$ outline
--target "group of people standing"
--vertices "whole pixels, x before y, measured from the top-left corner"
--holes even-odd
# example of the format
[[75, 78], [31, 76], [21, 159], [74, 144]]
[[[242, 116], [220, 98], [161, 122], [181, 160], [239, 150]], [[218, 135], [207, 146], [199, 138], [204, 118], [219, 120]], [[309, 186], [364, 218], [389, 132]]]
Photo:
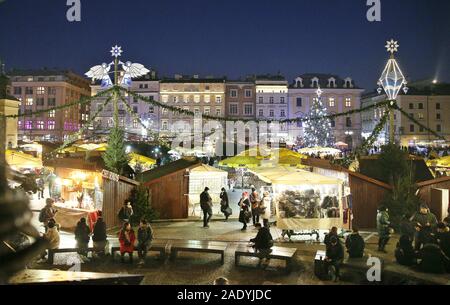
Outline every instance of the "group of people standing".
[[[243, 223], [242, 231], [246, 231], [248, 222], [249, 224], [251, 220], [254, 226], [259, 223], [261, 218], [263, 222], [263, 226], [267, 228], [269, 227], [269, 220], [271, 216], [271, 202], [272, 200], [268, 191], [264, 192], [262, 198], [256, 190], [256, 188], [252, 186], [250, 193], [244, 191], [238, 203], [240, 209], [239, 218], [239, 222]], [[200, 204], [203, 214], [203, 228], [209, 228], [209, 223], [213, 215], [212, 206], [213, 208], [212, 198], [209, 193], [209, 189], [207, 186], [200, 195]], [[226, 221], [232, 214], [232, 210], [230, 206], [229, 199], [226, 189], [222, 187], [220, 195], [220, 211], [224, 214]]]

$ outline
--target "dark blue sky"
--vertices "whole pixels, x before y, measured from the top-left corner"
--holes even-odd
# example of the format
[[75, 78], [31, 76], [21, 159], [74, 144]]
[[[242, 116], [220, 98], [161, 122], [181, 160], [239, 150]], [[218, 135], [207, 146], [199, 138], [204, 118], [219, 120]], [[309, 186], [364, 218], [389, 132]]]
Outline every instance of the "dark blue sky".
[[123, 58], [157, 69], [160, 75], [171, 76], [175, 73], [226, 76], [230, 78], [253, 74], [282, 72], [290, 81], [298, 74], [312, 72], [332, 73], [344, 76], [352, 76], [360, 86], [371, 89], [376, 87], [376, 81], [388, 56], [384, 47], [385, 41], [393, 37], [400, 42], [399, 61], [406, 75], [412, 80], [437, 77], [441, 80], [450, 81], [450, 0], [382, 0], [382, 22], [369, 23], [366, 18], [366, 0], [160, 0], [82, 0], [82, 22], [69, 23], [66, 19], [66, 0], [4, 0], [0, 0], [0, 57], [6, 61], [8, 68], [26, 68], [53, 67], [70, 68], [80, 73], [87, 71], [90, 66], [109, 60], [111, 46], [117, 43], [124, 48]]

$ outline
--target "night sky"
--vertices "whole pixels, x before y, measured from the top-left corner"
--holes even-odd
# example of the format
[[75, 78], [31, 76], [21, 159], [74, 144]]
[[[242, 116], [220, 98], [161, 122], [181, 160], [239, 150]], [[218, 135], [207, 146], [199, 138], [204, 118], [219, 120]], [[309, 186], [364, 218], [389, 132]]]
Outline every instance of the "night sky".
[[6, 63], [6, 69], [51, 67], [68, 68], [80, 73], [87, 71], [89, 67], [111, 59], [109, 51], [113, 44], [121, 44], [124, 50], [123, 59], [142, 63], [157, 70], [160, 76], [172, 76], [176, 73], [224, 76], [232, 79], [250, 74], [275, 73], [282, 72], [290, 81], [298, 74], [314, 72], [338, 74], [343, 77], [352, 76], [360, 87], [373, 89], [388, 57], [384, 47], [386, 39], [396, 38], [400, 44], [398, 56], [401, 67], [410, 80], [437, 78], [442, 81], [450, 81], [450, 0], [382, 0], [382, 22], [369, 23], [366, 18], [366, 0], [223, 0], [82, 0], [82, 22], [69, 23], [66, 19], [66, 0], [0, 0], [0, 56]]

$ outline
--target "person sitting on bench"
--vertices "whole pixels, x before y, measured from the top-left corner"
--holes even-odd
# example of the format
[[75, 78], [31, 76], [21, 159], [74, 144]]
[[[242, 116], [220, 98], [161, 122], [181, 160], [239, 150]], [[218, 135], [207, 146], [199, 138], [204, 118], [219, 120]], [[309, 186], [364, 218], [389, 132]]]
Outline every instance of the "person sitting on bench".
[[364, 240], [359, 233], [359, 232], [358, 228], [354, 227], [353, 226], [353, 231], [347, 238], [345, 242], [345, 245], [349, 254], [349, 258], [362, 258], [364, 255], [365, 244]]
[[327, 268], [333, 267], [334, 268], [335, 280], [337, 282], [340, 277], [340, 265], [341, 265], [344, 258], [344, 252], [343, 247], [339, 240], [337, 236], [333, 236], [330, 238], [330, 242], [328, 246], [327, 244], [326, 251], [326, 257], [325, 261], [327, 262]]
[[136, 238], [134, 231], [131, 226], [130, 222], [125, 222], [119, 234], [120, 250], [121, 258], [121, 262], [124, 263], [124, 257], [127, 252], [128, 254], [130, 259], [130, 263], [134, 262], [133, 261], [133, 256], [134, 246]]
[[[55, 220], [51, 219], [47, 224], [47, 232], [43, 234], [43, 238], [48, 242], [48, 246], [47, 249], [49, 250], [58, 249], [60, 244], [60, 235]], [[45, 258], [47, 254], [47, 251], [44, 251], [41, 256], [41, 260], [38, 262], [40, 263], [45, 261]]]
[[413, 247], [411, 238], [407, 235], [402, 235], [399, 240], [396, 247], [395, 252], [396, 261], [401, 265], [408, 266], [412, 266], [417, 264], [417, 255]]
[[270, 260], [269, 256], [273, 245], [273, 239], [271, 234], [269, 228], [265, 227], [262, 227], [261, 223], [255, 223], [255, 227], [258, 231], [257, 236], [249, 241], [255, 244], [253, 246], [260, 255], [260, 259], [258, 267], [262, 265], [265, 269], [269, 264]]

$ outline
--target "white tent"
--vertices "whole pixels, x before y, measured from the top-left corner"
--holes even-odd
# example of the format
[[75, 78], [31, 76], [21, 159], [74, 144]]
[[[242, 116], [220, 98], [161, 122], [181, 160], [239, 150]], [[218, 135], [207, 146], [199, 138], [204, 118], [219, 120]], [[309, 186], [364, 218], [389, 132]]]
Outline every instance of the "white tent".
[[[281, 229], [293, 230], [328, 229], [334, 226], [339, 227], [343, 227], [342, 194], [342, 180], [313, 173], [299, 169], [288, 167], [278, 167], [274, 168], [260, 168], [250, 170], [263, 181], [272, 185], [275, 206], [277, 217], [277, 227]], [[293, 207], [298, 208], [302, 200], [308, 200], [307, 193], [315, 195], [316, 204], [315, 210], [320, 211], [322, 207], [322, 203], [326, 197], [335, 197], [339, 206], [338, 208], [339, 216], [329, 217], [323, 210], [315, 217], [301, 215], [301, 213], [293, 215], [287, 215], [283, 210], [280, 203], [285, 200], [287, 196], [291, 196], [294, 203]]]

